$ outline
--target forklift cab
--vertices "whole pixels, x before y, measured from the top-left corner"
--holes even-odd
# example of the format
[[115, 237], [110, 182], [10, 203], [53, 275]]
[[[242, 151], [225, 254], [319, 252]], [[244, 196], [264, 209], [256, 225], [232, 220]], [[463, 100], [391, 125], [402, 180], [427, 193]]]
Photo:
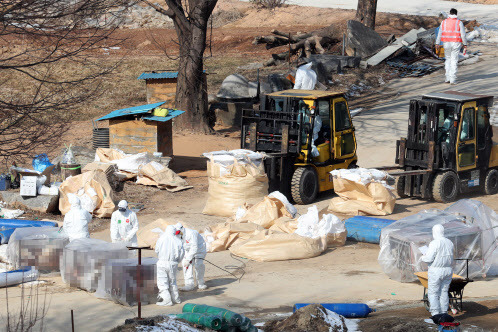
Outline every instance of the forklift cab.
[[459, 192], [473, 191], [482, 188], [487, 194], [498, 191], [498, 177], [496, 152], [497, 146], [493, 147], [492, 137], [493, 133], [490, 121], [489, 109], [493, 103], [493, 96], [476, 95], [453, 91], [428, 94], [419, 99], [411, 100], [410, 105], [408, 129], [407, 137], [398, 141], [396, 162], [407, 171], [425, 170], [426, 173], [399, 177], [397, 188], [398, 193], [401, 197], [414, 196], [419, 196], [423, 198], [432, 198], [442, 202], [448, 202], [454, 200]]
[[267, 163], [266, 168], [270, 181], [270, 190], [279, 190], [297, 203], [304, 204], [311, 203], [316, 197], [318, 192], [333, 189], [333, 184], [329, 172], [338, 168], [347, 168], [356, 163], [356, 141], [354, 133], [354, 128], [347, 103], [342, 93], [336, 93], [328, 91], [300, 90], [285, 90], [262, 96], [259, 111], [244, 110], [242, 121], [241, 147], [265, 153], [270, 157]]

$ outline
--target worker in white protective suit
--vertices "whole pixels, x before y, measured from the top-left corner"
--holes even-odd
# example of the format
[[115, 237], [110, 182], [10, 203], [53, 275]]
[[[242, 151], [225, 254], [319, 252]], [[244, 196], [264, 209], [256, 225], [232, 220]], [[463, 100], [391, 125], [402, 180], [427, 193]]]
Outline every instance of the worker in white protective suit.
[[441, 41], [443, 43], [445, 58], [445, 68], [446, 76], [445, 83], [456, 84], [457, 67], [459, 58], [459, 53], [463, 44], [463, 46], [466, 51], [467, 44], [465, 28], [462, 22], [457, 17], [457, 9], [451, 8], [449, 17], [441, 23], [436, 41], [436, 51], [439, 51]]
[[310, 90], [314, 90], [315, 86], [317, 82], [317, 75], [315, 71], [311, 68], [313, 63], [307, 63], [298, 67], [296, 73], [294, 89]]
[[434, 240], [430, 243], [427, 251], [421, 258], [422, 261], [428, 263], [428, 298], [430, 306], [430, 311], [433, 316], [439, 314], [447, 313], [449, 305], [449, 299], [448, 292], [450, 284], [452, 280], [453, 271], [454, 245], [450, 240], [444, 237], [444, 227], [440, 224], [433, 226], [433, 236]]
[[69, 202], [71, 206], [69, 212], [65, 215], [64, 219], [63, 228], [64, 232], [68, 235], [70, 242], [76, 239], [83, 238], [88, 238], [90, 237], [88, 228], [88, 224], [91, 222], [92, 218], [91, 214], [86, 210], [82, 208], [80, 200], [77, 196], [73, 194], [69, 194]]
[[174, 303], [178, 304], [181, 303], [176, 278], [178, 265], [184, 256], [184, 251], [182, 241], [176, 233], [178, 232], [173, 225], [168, 225], [164, 233], [159, 238], [156, 243], [155, 250], [158, 255], [157, 270], [157, 284], [161, 300], [155, 304], [159, 305], [170, 306]]
[[185, 255], [182, 263], [184, 275], [185, 286], [180, 289], [183, 291], [190, 291], [195, 288], [194, 273], [197, 280], [198, 289], [203, 290], [207, 288], [204, 282], [204, 276], [205, 270], [204, 259], [206, 255], [206, 244], [204, 239], [196, 230], [185, 228], [179, 223], [175, 226], [181, 235], [185, 251]]
[[138, 220], [136, 214], [128, 208], [128, 204], [126, 200], [121, 200], [118, 204], [118, 209], [112, 213], [110, 231], [111, 235], [111, 239], [113, 243], [120, 242], [125, 242], [132, 246], [137, 246], [138, 242], [136, 234], [138, 230]]

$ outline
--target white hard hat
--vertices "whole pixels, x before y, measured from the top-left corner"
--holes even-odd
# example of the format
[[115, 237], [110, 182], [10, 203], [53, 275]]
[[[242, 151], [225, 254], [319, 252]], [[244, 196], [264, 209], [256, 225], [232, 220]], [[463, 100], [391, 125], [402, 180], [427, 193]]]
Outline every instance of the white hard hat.
[[118, 203], [118, 207], [121, 208], [127, 208], [128, 206], [128, 204], [126, 200], [122, 200]]

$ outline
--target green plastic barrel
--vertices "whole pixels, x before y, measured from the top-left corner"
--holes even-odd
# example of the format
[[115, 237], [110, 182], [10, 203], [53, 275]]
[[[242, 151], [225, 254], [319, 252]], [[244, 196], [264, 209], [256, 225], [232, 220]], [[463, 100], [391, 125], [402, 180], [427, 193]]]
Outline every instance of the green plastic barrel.
[[219, 316], [223, 318], [230, 326], [241, 326], [243, 320], [242, 316], [234, 312], [230, 311], [226, 309], [220, 308], [204, 305], [200, 305], [188, 303], [183, 306], [182, 313], [199, 313], [208, 315]]
[[191, 323], [197, 324], [209, 328], [213, 330], [222, 330], [222, 318], [218, 316], [210, 315], [205, 315], [201, 313], [183, 313], [181, 314], [177, 314], [175, 318], [183, 319]]

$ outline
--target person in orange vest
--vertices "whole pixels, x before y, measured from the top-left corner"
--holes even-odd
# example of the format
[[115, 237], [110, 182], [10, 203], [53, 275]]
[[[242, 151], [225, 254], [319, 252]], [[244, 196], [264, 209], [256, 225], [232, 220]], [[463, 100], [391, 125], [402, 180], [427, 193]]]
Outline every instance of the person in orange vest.
[[436, 51], [439, 51], [440, 43], [443, 42], [443, 44], [445, 55], [445, 66], [446, 76], [445, 83], [456, 84], [457, 64], [458, 66], [459, 53], [463, 45], [465, 51], [467, 47], [466, 32], [463, 24], [457, 17], [457, 10], [453, 8], [449, 11], [450, 16], [441, 23], [436, 41]]

